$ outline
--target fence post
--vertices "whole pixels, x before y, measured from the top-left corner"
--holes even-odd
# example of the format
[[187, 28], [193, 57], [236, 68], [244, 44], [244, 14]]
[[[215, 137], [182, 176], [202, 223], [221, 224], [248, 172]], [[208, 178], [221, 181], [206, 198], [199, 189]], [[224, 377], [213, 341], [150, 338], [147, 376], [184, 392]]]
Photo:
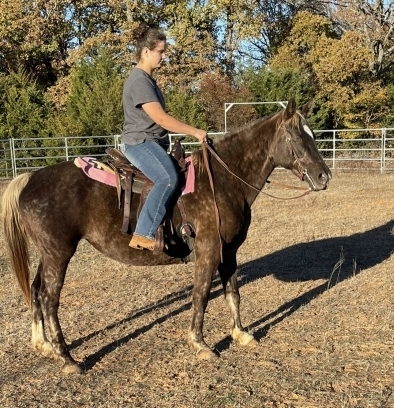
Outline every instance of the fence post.
[[333, 169], [335, 169], [336, 149], [335, 151], [336, 147], [336, 131], [334, 128], [333, 133]]
[[63, 138], [65, 139], [65, 147], [66, 157], [66, 161], [70, 160], [69, 159], [68, 144], [68, 139], [67, 137]]
[[382, 128], [381, 135], [382, 144], [381, 147], [381, 175], [385, 170], [385, 164], [386, 146], [386, 135], [387, 131], [386, 128]]
[[9, 139], [10, 145], [11, 161], [13, 178], [15, 178], [17, 174], [16, 167], [15, 149], [14, 146], [14, 139], [12, 138]]

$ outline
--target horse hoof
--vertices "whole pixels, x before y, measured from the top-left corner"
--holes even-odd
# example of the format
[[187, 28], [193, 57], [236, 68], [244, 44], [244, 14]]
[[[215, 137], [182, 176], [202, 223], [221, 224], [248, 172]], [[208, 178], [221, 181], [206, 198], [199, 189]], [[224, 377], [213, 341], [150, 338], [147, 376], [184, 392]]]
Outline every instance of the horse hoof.
[[234, 331], [232, 335], [234, 341], [240, 345], [240, 346], [253, 347], [257, 346], [258, 345], [258, 341], [254, 338], [254, 336], [246, 332], [242, 331]]
[[244, 345], [247, 347], [253, 348], [258, 346], [259, 344], [259, 342], [253, 337], [249, 342]]
[[62, 370], [61, 370], [63, 374], [82, 374], [83, 372], [83, 371], [79, 365], [75, 363], [67, 363], [63, 365]]
[[208, 349], [201, 349], [197, 352], [197, 356], [198, 360], [211, 360], [218, 359], [218, 355], [216, 354], [212, 351]]

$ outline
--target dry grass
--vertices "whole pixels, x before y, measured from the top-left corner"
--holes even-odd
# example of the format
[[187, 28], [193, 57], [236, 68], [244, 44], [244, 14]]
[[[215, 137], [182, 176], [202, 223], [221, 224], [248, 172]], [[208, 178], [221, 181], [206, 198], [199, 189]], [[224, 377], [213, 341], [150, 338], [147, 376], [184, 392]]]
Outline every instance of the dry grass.
[[[232, 344], [228, 335], [229, 316], [223, 299], [219, 282], [215, 279], [205, 321], [206, 341], [220, 352], [221, 358], [213, 362], [198, 362], [186, 344], [185, 338], [191, 315], [191, 287], [194, 265], [147, 268], [139, 267], [130, 268], [105, 258], [83, 242], [70, 266], [61, 298], [60, 319], [73, 355], [85, 364], [86, 373], [80, 376], [62, 376], [58, 364], [34, 354], [30, 348], [30, 317], [9, 267], [0, 232], [0, 368], [0, 407], [266, 407], [289, 408], [394, 407], [394, 305], [393, 244], [394, 174], [336, 173], [328, 191], [310, 195], [298, 200], [280, 201], [261, 196], [254, 205], [252, 225], [247, 241], [239, 252], [243, 323], [260, 341], [258, 348], [244, 349]], [[277, 172], [272, 179], [292, 180], [290, 174]], [[270, 187], [270, 191], [281, 195], [292, 194]]]

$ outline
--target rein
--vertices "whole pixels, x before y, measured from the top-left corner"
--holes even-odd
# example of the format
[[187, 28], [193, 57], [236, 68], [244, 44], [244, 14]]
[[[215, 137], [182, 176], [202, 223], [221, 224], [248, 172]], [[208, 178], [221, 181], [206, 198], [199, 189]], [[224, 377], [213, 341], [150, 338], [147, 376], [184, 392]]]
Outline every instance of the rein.
[[[277, 182], [273, 182], [268, 180], [266, 182], [270, 184], [279, 186], [284, 188], [304, 191], [304, 193], [294, 197], [290, 197], [286, 198], [282, 197], [278, 197], [265, 192], [258, 188], [252, 185], [245, 181], [233, 172], [230, 169], [223, 161], [215, 151], [209, 144], [208, 142], [203, 142], [203, 151], [204, 161], [207, 168], [207, 161], [205, 157], [206, 155], [206, 150], [207, 148], [210, 152], [223, 167], [232, 175], [245, 184], [249, 187], [258, 192], [275, 199], [288, 200], [300, 198], [310, 193], [311, 189], [309, 188], [307, 189], [303, 187], [298, 187], [292, 186]], [[212, 177], [208, 168], [207, 169], [208, 173], [211, 182]], [[303, 171], [301, 174], [306, 175]], [[291, 148], [293, 153], [295, 151]], [[297, 158], [298, 162], [300, 160]], [[211, 184], [211, 188], [213, 187]]]
[[223, 251], [222, 238], [220, 232], [220, 226], [221, 224], [220, 215], [217, 204], [213, 179], [210, 167], [209, 162], [207, 151], [207, 147], [212, 153], [213, 149], [208, 145], [208, 142], [204, 141], [202, 144], [202, 150], [204, 163], [207, 171], [210, 184], [213, 196], [215, 213], [216, 223], [219, 240], [220, 250], [220, 255], [221, 263], [223, 263]]

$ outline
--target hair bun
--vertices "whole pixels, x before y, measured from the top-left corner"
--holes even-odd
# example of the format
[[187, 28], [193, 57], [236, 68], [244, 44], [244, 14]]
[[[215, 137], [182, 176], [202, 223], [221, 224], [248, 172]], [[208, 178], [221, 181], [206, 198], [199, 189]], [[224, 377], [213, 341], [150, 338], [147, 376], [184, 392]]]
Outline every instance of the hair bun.
[[133, 39], [135, 43], [135, 57], [139, 60], [141, 59], [142, 51], [145, 47], [152, 51], [157, 45], [161, 41], [166, 41], [166, 35], [155, 25], [149, 25], [145, 23], [142, 23], [132, 31], [133, 35]]
[[143, 39], [146, 35], [148, 32], [150, 28], [147, 24], [141, 24], [141, 25], [134, 29], [133, 32], [133, 36], [134, 40], [139, 41]]

